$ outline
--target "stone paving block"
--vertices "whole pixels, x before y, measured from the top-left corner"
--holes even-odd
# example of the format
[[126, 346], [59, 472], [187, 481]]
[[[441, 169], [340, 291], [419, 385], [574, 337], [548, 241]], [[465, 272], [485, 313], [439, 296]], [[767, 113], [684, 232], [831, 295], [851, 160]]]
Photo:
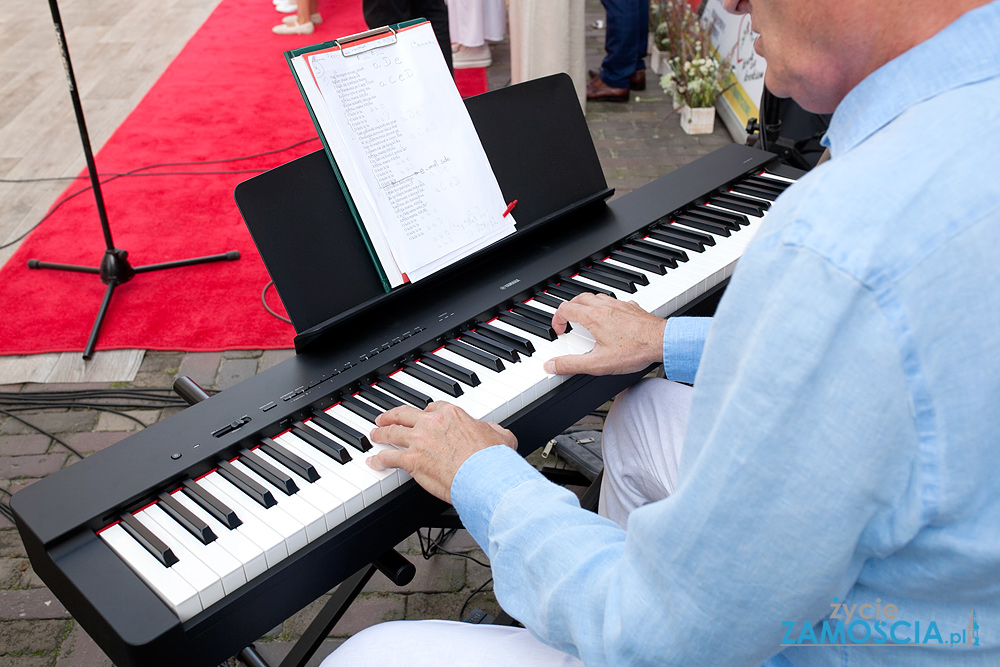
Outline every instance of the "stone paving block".
[[22, 659], [49, 656], [44, 664], [50, 665], [61, 642], [72, 622], [64, 619], [58, 620], [21, 620], [0, 622], [0, 647], [8, 659], [15, 658], [10, 664], [19, 667], [30, 662], [21, 662]]
[[0, 530], [0, 558], [26, 558], [26, 552], [19, 536], [16, 530]]
[[67, 454], [62, 452], [53, 454], [18, 456], [10, 456], [0, 457], [0, 478], [7, 479], [13, 479], [25, 477], [30, 478], [39, 478], [44, 477], [62, 468], [67, 459]]
[[[89, 431], [96, 425], [97, 417], [94, 411], [84, 410], [70, 410], [58, 412], [53, 411], [41, 412], [30, 412], [18, 413], [18, 417], [50, 433], [58, 434], [63, 433]], [[0, 429], [0, 435], [17, 434], [38, 434], [38, 431], [23, 423], [14, 419], [8, 419]]]
[[47, 588], [39, 588], [24, 590], [0, 590], [0, 619], [5, 620], [70, 618], [69, 614], [62, 605]]
[[257, 360], [253, 358], [224, 359], [220, 365], [217, 380], [217, 387], [221, 390], [227, 389], [256, 374], [257, 370]]
[[27, 559], [19, 558], [6, 558], [0, 560], [0, 589], [7, 590], [17, 588], [21, 588], [20, 584], [25, 573], [30, 568]]
[[[133, 419], [128, 418], [118, 414], [100, 411], [95, 431], [108, 431], [113, 432], [117, 431], [130, 432], [139, 430], [144, 427], [138, 423]], [[160, 415], [160, 410], [131, 410], [122, 412], [139, 420], [147, 427], [159, 421]]]
[[[343, 637], [352, 635], [367, 627], [384, 621], [404, 619], [406, 603], [404, 595], [362, 594], [355, 601], [344, 616], [333, 629], [330, 636]], [[328, 596], [323, 596], [300, 613], [285, 622], [282, 639], [298, 638], [328, 599]]]
[[223, 359], [255, 359], [260, 357], [264, 351], [261, 350], [229, 350], [221, 352]]
[[78, 624], [74, 623], [72, 630], [60, 646], [59, 655], [55, 663], [55, 667], [115, 667], [94, 641]]
[[110, 383], [26, 383], [20, 386], [22, 387], [21, 392], [50, 392], [54, 393], [74, 391], [90, 391], [106, 389], [110, 387]]
[[118, 442], [128, 436], [129, 432], [117, 431], [95, 431], [96, 432], [70, 434], [64, 438], [66, 442], [76, 450], [86, 454], [104, 449]]
[[178, 372], [178, 376], [187, 376], [204, 389], [214, 388], [218, 371], [222, 358], [222, 352], [206, 352], [204, 353], [187, 353], [181, 361]]
[[454, 593], [418, 593], [407, 596], [406, 619], [411, 620], [431, 619], [460, 620], [463, 605], [465, 606], [464, 615], [468, 615], [471, 610], [477, 607], [495, 616], [499, 613], [500, 609], [491, 590], [486, 590], [470, 598], [473, 588]]
[[39, 655], [25, 655], [21, 654], [13, 655], [0, 655], [0, 667], [49, 667], [51, 664], [51, 658], [43, 653]]
[[34, 434], [0, 436], [0, 456], [19, 456], [33, 454], [45, 454], [51, 442], [50, 438], [41, 434], [36, 433]]
[[167, 373], [163, 371], [158, 371], [154, 372], [138, 372], [131, 385], [137, 388], [148, 388], [167, 389], [171, 388], [176, 375], [176, 373]]
[[295, 356], [295, 349], [278, 349], [274, 350], [264, 350], [259, 359], [257, 372], [260, 373], [282, 362]]
[[180, 352], [158, 351], [147, 351], [139, 368], [139, 373], [166, 373], [172, 375], [176, 374], [183, 358], [184, 354]]

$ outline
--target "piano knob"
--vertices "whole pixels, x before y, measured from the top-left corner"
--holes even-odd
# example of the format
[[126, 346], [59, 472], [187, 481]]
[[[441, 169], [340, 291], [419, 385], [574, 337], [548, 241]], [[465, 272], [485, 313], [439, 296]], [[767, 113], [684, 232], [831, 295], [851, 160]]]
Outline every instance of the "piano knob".
[[390, 550], [374, 560], [371, 563], [397, 586], [403, 586], [409, 583], [415, 577], [415, 566], [395, 550]]
[[179, 376], [173, 384], [173, 391], [177, 394], [190, 405], [195, 404], [209, 398], [209, 396], [197, 383], [187, 376]]

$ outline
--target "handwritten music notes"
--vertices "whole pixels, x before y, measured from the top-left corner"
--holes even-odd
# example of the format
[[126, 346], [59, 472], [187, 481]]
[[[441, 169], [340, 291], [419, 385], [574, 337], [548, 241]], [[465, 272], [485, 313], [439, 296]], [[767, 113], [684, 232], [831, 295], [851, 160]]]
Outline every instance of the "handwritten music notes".
[[514, 232], [513, 216], [502, 216], [507, 206], [478, 136], [445, 63], [429, 23], [425, 22], [400, 29], [395, 35], [384, 35], [328, 49], [323, 49], [292, 58], [292, 65], [358, 212], [373, 249], [392, 287], [422, 278]]

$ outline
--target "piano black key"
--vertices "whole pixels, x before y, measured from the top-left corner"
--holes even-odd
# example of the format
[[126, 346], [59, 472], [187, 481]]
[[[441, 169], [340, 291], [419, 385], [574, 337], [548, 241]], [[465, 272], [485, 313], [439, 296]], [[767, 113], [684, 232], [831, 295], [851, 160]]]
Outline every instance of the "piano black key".
[[711, 221], [728, 222], [732, 223], [737, 226], [730, 225], [730, 229], [737, 232], [740, 226], [745, 226], [749, 225], [749, 218], [744, 214], [731, 211], [725, 211], [708, 207], [703, 205], [698, 205], [684, 213], [695, 217]]
[[321, 477], [319, 473], [314, 466], [286, 448], [282, 445], [269, 438], [263, 438], [261, 448], [269, 455], [287, 468], [310, 482], [317, 482]]
[[502, 310], [497, 315], [501, 322], [505, 322], [510, 325], [516, 327], [522, 331], [526, 331], [546, 340], [554, 340], [559, 337], [551, 326], [539, 323], [511, 312], [508, 310]]
[[372, 403], [381, 407], [385, 410], [389, 410], [404, 405], [403, 402], [384, 392], [369, 386], [363, 386], [359, 392], [361, 396]]
[[548, 292], [538, 292], [534, 294], [534, 298], [540, 302], [554, 308], [557, 308], [565, 301], [557, 296], [555, 296]]
[[446, 342], [446, 348], [465, 358], [475, 363], [498, 372], [502, 372], [505, 368], [501, 359], [495, 355], [457, 340], [450, 340]]
[[432, 352], [426, 354], [421, 357], [420, 361], [426, 365], [442, 373], [473, 387], [477, 386], [482, 383], [475, 372], [455, 363], [437, 356]]
[[298, 487], [293, 479], [288, 475], [276, 468], [270, 463], [262, 457], [248, 449], [243, 449], [240, 453], [240, 461], [246, 466], [274, 486], [287, 495], [291, 495], [298, 492]]
[[643, 239], [637, 239], [629, 243], [636, 249], [647, 254], [660, 258], [674, 262], [674, 267], [678, 262], [686, 261], [687, 257], [682, 251], [659, 244]]
[[221, 523], [230, 529], [235, 529], [244, 523], [229, 506], [190, 479], [182, 483], [183, 493]]
[[407, 361], [403, 363], [401, 370], [405, 373], [456, 398], [464, 394], [463, 390], [459, 382], [427, 368], [423, 368], [415, 363]]
[[736, 194], [710, 196], [709, 203], [722, 208], [757, 216], [762, 217], [765, 210], [769, 207], [769, 203], [758, 200], [753, 200]]
[[785, 182], [774, 179], [770, 179], [757, 176], [750, 176], [740, 182], [761, 189], [767, 189], [779, 194], [785, 191], [790, 184]]
[[158, 499], [163, 510], [196, 538], [204, 544], [208, 544], [217, 539], [217, 536], [207, 524], [195, 515], [186, 507], [176, 500], [171, 494], [165, 492], [158, 495]]
[[594, 269], [617, 276], [623, 279], [628, 280], [635, 284], [642, 285], [649, 285], [649, 279], [642, 273], [615, 266], [610, 265], [603, 261], [594, 263]]
[[[300, 422], [298, 423], [302, 425], [293, 426], [291, 432], [296, 436], [338, 463], [345, 464], [352, 460], [352, 457], [346, 446], [324, 435], [318, 431]], [[324, 422], [322, 426], [328, 426]], [[320, 421], [317, 416], [316, 421]]]
[[[657, 245], [657, 250], [665, 251], [679, 262], [683, 262], [688, 261], [688, 256], [685, 251], [674, 247], [664, 247], [661, 245]], [[674, 237], [668, 232], [655, 229], [647, 232], [647, 237], [666, 243], [674, 243]]]
[[374, 424], [376, 419], [381, 412], [369, 405], [349, 395], [343, 395], [341, 401], [341, 405], [360, 417]]
[[696, 241], [706, 246], [715, 246], [715, 239], [709, 234], [691, 229], [684, 228], [664, 223], [658, 227], [663, 231]]
[[380, 376], [376, 384], [384, 390], [400, 398], [405, 401], [422, 409], [427, 407], [432, 401], [430, 397], [395, 380], [387, 376]]
[[[321, 426], [360, 451], [365, 452], [372, 448], [366, 435], [359, 432], [350, 426], [321, 410], [313, 410], [313, 418]], [[309, 435], [318, 435], [317, 431], [307, 426], [302, 422], [298, 422], [292, 425], [292, 432], [299, 436], [299, 430]]]
[[532, 320], [540, 324], [547, 326], [551, 325], [552, 321], [552, 315], [544, 311], [529, 305], [522, 303], [516, 303], [511, 306], [510, 310], [522, 316]]
[[580, 293], [597, 293], [604, 294], [612, 298], [616, 298], [613, 292], [589, 285], [573, 280], [573, 278], [560, 279], [560, 285], [569, 290], [571, 289], [580, 290]]
[[571, 300], [581, 292], [567, 289], [561, 285], [553, 284], [547, 285], [546, 290], [550, 293], [567, 301]]
[[477, 326], [477, 331], [486, 337], [503, 344], [508, 345], [518, 352], [527, 356], [531, 356], [535, 351], [534, 345], [527, 339], [504, 329], [494, 326], [488, 323], [479, 323]]
[[468, 330], [462, 332], [461, 336], [463, 341], [497, 356], [512, 363], [517, 363], [519, 360], [518, 352], [508, 344], [496, 339], [487, 337], [479, 333]]
[[622, 247], [621, 252], [638, 257], [647, 261], [652, 261], [660, 264], [667, 268], [676, 268], [678, 264], [677, 258], [658, 251], [663, 246], [656, 246], [656, 248], [650, 248], [651, 245], [641, 239], [636, 239], [628, 242], [628, 244]]
[[689, 238], [681, 234], [676, 233], [678, 230], [672, 226], [666, 225], [656, 229], [660, 236], [653, 237], [669, 243], [680, 248], [700, 253], [705, 251], [705, 242], [698, 240]]
[[731, 191], [737, 193], [762, 198], [771, 201], [775, 201], [778, 195], [769, 189], [759, 188], [749, 184], [735, 184], [731, 187]]
[[679, 226], [692, 228], [725, 237], [729, 237], [731, 233], [728, 227], [720, 223], [709, 222], [702, 219], [684, 215], [677, 216], [675, 220], [671, 222], [671, 226]]
[[164, 566], [168, 568], [180, 561], [170, 548], [144, 525], [137, 520], [131, 513], [126, 513], [120, 516], [120, 526], [128, 533]]
[[592, 267], [581, 267], [578, 272], [582, 276], [610, 287], [631, 293], [635, 293], [637, 290], [633, 282], [604, 272]]
[[667, 266], [660, 261], [657, 261], [651, 257], [635, 254], [621, 250], [616, 250], [611, 253], [610, 258], [622, 263], [661, 275], [666, 274]]
[[246, 475], [241, 471], [233, 466], [229, 461], [224, 460], [219, 462], [217, 470], [220, 476], [224, 478], [238, 488], [244, 493], [259, 504], [266, 509], [277, 504], [277, 502], [270, 491]]

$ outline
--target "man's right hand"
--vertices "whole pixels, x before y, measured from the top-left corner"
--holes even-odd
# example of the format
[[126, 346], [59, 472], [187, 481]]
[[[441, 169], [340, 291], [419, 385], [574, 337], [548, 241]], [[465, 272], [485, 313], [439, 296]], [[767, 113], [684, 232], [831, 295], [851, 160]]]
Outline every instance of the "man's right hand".
[[557, 334], [564, 333], [568, 322], [576, 323], [590, 331], [596, 342], [594, 349], [586, 354], [557, 357], [546, 362], [545, 369], [549, 373], [562, 375], [577, 374], [601, 375], [625, 374], [642, 370], [651, 364], [662, 361], [662, 350], [665, 321], [645, 311], [634, 302], [624, 302], [602, 294], [582, 294], [560, 305], [553, 317], [552, 325]]

